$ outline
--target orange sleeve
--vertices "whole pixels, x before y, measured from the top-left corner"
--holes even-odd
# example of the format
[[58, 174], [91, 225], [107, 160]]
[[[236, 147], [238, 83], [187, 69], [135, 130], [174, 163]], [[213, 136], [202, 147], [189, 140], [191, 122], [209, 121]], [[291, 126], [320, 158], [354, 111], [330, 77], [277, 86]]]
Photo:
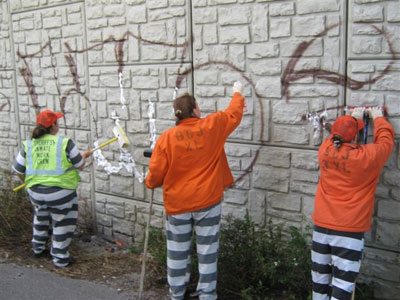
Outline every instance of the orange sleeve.
[[230, 102], [228, 107], [224, 111], [220, 111], [214, 114], [210, 115], [216, 118], [219, 123], [218, 127], [223, 129], [223, 139], [225, 139], [237, 128], [241, 121], [243, 113], [244, 101], [244, 97], [239, 93], [234, 93], [234, 94]]
[[145, 183], [147, 187], [152, 189], [163, 185], [165, 175], [168, 170], [168, 161], [167, 156], [163, 148], [163, 143], [164, 139], [162, 134], [157, 141], [152, 154], [149, 164], [149, 171], [146, 177]]
[[364, 166], [365, 169], [376, 168], [380, 170], [389, 158], [392, 152], [394, 144], [394, 130], [390, 124], [384, 117], [379, 117], [374, 120], [374, 142], [363, 146], [365, 150], [359, 153], [364, 153], [364, 160], [370, 163], [365, 163]]
[[390, 123], [383, 117], [379, 117], [374, 120], [374, 144], [378, 147], [381, 154], [382, 160], [382, 164], [384, 164], [391, 154], [393, 149], [395, 135], [394, 130]]

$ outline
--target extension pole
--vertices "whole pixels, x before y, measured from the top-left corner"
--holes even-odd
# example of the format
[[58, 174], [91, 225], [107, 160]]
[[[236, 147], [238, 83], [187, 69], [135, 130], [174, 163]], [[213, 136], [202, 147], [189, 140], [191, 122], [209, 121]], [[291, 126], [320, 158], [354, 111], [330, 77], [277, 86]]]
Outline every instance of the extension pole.
[[142, 264], [140, 280], [139, 293], [139, 300], [143, 299], [142, 298], [142, 295], [144, 283], [146, 263], [147, 252], [149, 236], [149, 230], [152, 212], [153, 199], [154, 195], [154, 189], [152, 189], [151, 192], [151, 196], [149, 206], [149, 213], [147, 221], [145, 234], [144, 247], [142, 260]]

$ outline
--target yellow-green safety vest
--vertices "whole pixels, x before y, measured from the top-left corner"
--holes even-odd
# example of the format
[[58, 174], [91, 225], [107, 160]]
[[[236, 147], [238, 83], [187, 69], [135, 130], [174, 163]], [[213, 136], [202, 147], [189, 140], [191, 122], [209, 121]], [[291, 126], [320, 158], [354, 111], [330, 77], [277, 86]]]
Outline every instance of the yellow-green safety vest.
[[76, 189], [80, 179], [79, 172], [74, 167], [72, 163], [67, 159], [66, 150], [68, 138], [48, 134], [45, 135], [37, 139], [28, 140], [23, 143], [25, 148], [26, 158], [26, 164], [25, 178], [26, 188], [36, 185], [55, 186], [67, 189]]

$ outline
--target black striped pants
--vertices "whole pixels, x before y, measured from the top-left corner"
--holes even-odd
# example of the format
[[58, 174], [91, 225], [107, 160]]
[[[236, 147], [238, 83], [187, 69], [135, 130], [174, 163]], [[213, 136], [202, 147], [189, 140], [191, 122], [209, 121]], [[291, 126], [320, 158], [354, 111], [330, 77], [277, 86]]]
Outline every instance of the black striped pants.
[[355, 282], [360, 268], [364, 246], [364, 233], [359, 233], [338, 231], [324, 228], [318, 226], [314, 226], [312, 246], [312, 265], [313, 297], [314, 300], [327, 300], [331, 299], [350, 300], [355, 286]]
[[69, 190], [56, 187], [34, 186], [28, 189], [29, 198], [34, 208], [33, 229], [33, 233], [32, 244], [34, 253], [39, 254], [44, 251], [48, 237], [50, 218], [52, 223], [52, 238], [51, 253], [54, 265], [58, 267], [64, 267], [68, 265], [70, 260], [70, 255], [68, 249], [70, 244], [76, 227], [78, 210], [78, 203], [76, 190]]
[[221, 202], [210, 207], [194, 212], [175, 215], [168, 215], [166, 220], [167, 240], [167, 270], [168, 280], [172, 300], [183, 300], [186, 289], [190, 276], [191, 260], [190, 256], [191, 248], [192, 231], [194, 226], [196, 237], [197, 254], [199, 266], [199, 281], [197, 287], [197, 291], [200, 300], [213, 300], [217, 299], [217, 263], [219, 244], [221, 209]]

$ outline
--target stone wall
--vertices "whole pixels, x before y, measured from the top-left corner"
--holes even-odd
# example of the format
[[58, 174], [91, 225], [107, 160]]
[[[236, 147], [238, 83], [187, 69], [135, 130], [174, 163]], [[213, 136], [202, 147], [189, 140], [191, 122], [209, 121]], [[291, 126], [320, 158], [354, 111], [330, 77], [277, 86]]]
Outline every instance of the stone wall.
[[[393, 154], [383, 170], [377, 190], [373, 229], [368, 233], [362, 277], [377, 283], [376, 295], [384, 299], [395, 299], [400, 293], [400, 154], [399, 149], [400, 113], [400, 0], [280, 0], [86, 0], [0, 0], [0, 169], [8, 170], [23, 140], [29, 137], [38, 111], [46, 108], [66, 111], [61, 134], [71, 137], [81, 150], [91, 147], [95, 141], [104, 141], [112, 137], [113, 116], [117, 115], [132, 144], [129, 150], [135, 161], [139, 173], [145, 172], [149, 161], [141, 154], [150, 144], [148, 105], [154, 102], [157, 134], [174, 125], [171, 107], [174, 89], [178, 81], [178, 94], [188, 91], [195, 94], [204, 115], [225, 108], [230, 100], [232, 83], [237, 80], [244, 82], [248, 110], [241, 124], [229, 138], [226, 147], [229, 163], [236, 179], [242, 178], [225, 192], [223, 214], [242, 217], [248, 212], [259, 226], [265, 226], [268, 220], [304, 229], [309, 225], [319, 173], [316, 149], [328, 132], [319, 132], [304, 116], [309, 112], [326, 112], [330, 123], [342, 114], [344, 105], [383, 105], [388, 108], [389, 119], [396, 131], [396, 144]], [[132, 242], [141, 240], [151, 192], [127, 169], [110, 175], [95, 163], [83, 172], [79, 191], [81, 206], [80, 218], [93, 219], [99, 232], [109, 237]], [[152, 217], [152, 225], [161, 228], [165, 218], [162, 203], [162, 189], [156, 189], [154, 193], [155, 204]], [[110, 145], [101, 152], [113, 166], [118, 166], [120, 155], [117, 145]], [[372, 126], [368, 142], [372, 142]], [[120, 81], [123, 88], [121, 97]]]

